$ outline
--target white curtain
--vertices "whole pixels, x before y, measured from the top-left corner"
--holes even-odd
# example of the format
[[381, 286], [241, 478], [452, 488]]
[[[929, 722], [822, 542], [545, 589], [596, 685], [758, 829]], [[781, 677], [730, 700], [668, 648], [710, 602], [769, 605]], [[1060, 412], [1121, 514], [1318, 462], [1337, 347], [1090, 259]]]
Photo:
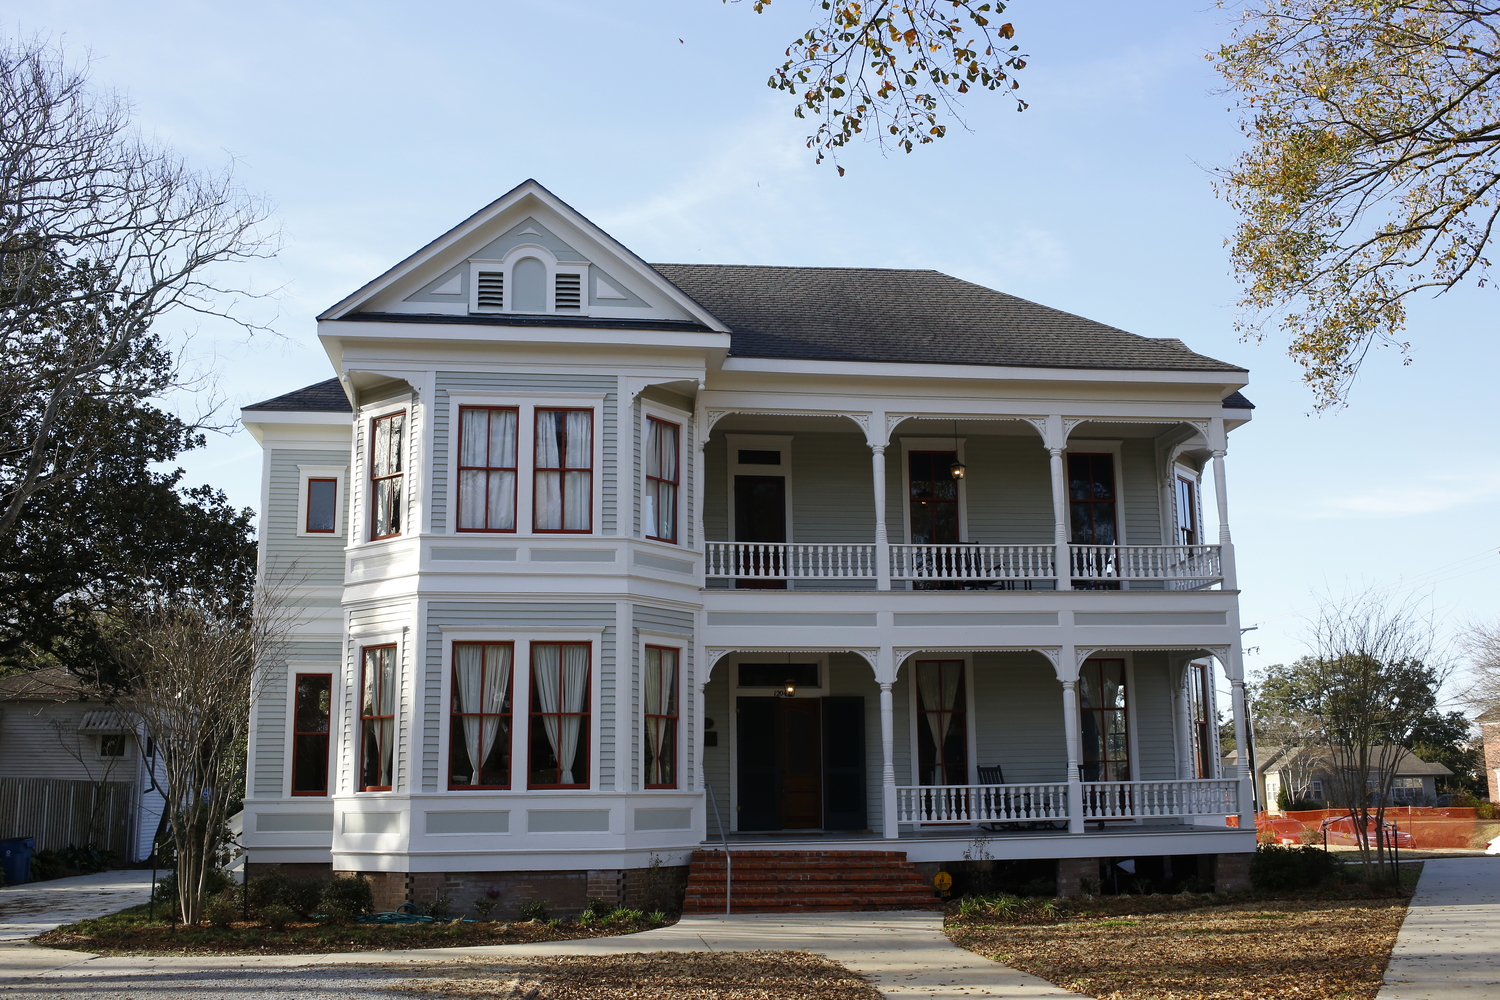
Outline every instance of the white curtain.
[[653, 537], [672, 541], [676, 541], [676, 481], [678, 477], [678, 431], [676, 427], [654, 419], [649, 419], [647, 470], [648, 479], [645, 498], [645, 520], [649, 534]]
[[[592, 411], [539, 410], [536, 429], [536, 527], [541, 530], [588, 531], [591, 526], [592, 500]], [[548, 472], [544, 469], [566, 469], [570, 471]]]
[[470, 530], [512, 530], [514, 526], [514, 491], [516, 456], [517, 412], [509, 409], [463, 408], [461, 414], [460, 466], [465, 467], [460, 471], [458, 520], [460, 528]]
[[499, 714], [503, 708], [510, 681], [512, 662], [512, 651], [510, 645], [460, 645], [455, 650], [455, 682], [459, 712], [463, 714], [464, 741], [473, 769], [470, 784], [481, 784], [481, 768], [493, 750], [501, 721]]
[[[588, 692], [589, 668], [589, 647], [582, 645], [567, 645], [562, 648], [562, 676], [563, 712], [580, 713], [584, 710]], [[570, 714], [562, 717], [559, 759], [561, 773], [560, 784], [574, 784], [573, 766], [580, 750], [583, 716], [579, 714]]]
[[672, 783], [673, 775], [667, 771], [672, 762], [663, 758], [663, 750], [670, 750], [667, 739], [669, 729], [673, 724], [673, 719], [656, 716], [674, 716], [676, 712], [676, 691], [677, 655], [675, 651], [647, 648], [646, 655], [644, 686], [646, 742], [648, 750], [646, 785]]
[[[591, 523], [591, 491], [592, 473], [588, 471], [571, 471], [565, 473], [564, 494], [564, 529], [569, 530], [589, 530]], [[592, 411], [568, 411], [566, 422], [566, 466], [573, 470], [587, 470], [592, 468]]]
[[532, 644], [533, 673], [533, 688], [547, 740], [555, 758], [559, 758], [558, 694], [560, 646], [553, 644]]

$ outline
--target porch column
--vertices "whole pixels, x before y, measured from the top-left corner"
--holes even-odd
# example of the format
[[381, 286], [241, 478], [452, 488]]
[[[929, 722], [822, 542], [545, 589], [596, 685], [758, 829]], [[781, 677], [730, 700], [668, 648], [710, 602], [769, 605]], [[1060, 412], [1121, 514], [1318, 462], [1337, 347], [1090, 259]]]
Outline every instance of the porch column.
[[[693, 524], [694, 535], [692, 548], [696, 551], [706, 553], [706, 545], [704, 529], [705, 457], [709, 436], [706, 426], [706, 413], [700, 405], [694, 425], [694, 431], [697, 437], [697, 458], [692, 471]], [[704, 384], [699, 382], [699, 392], [703, 390]]]
[[885, 445], [872, 445], [872, 477], [874, 493], [875, 533], [875, 550], [877, 589], [887, 591], [891, 589], [890, 570], [890, 552], [886, 519], [886, 486]]
[[898, 833], [897, 796], [894, 770], [893, 697], [891, 682], [880, 682], [880, 713], [883, 763], [882, 778], [882, 834], [885, 839], [897, 839]]
[[1212, 458], [1219, 532], [1220, 555], [1223, 578], [1223, 589], [1237, 590], [1237, 574], [1228, 516], [1225, 465], [1225, 434], [1221, 420], [1215, 419]]
[[1068, 511], [1063, 453], [1064, 449], [1059, 446], [1049, 448], [1055, 527], [1054, 539], [1057, 580], [1056, 584], [1057, 590], [1071, 590], [1071, 564], [1067, 515]]
[[1239, 821], [1241, 829], [1253, 829], [1255, 817], [1251, 783], [1255, 776], [1251, 770], [1249, 748], [1249, 724], [1243, 678], [1231, 676], [1232, 707], [1237, 753], [1236, 777], [1238, 781]]
[[[1074, 833], [1084, 833], [1083, 795], [1080, 775], [1081, 751], [1080, 726], [1076, 680], [1063, 680], [1063, 711], [1068, 762], [1067, 767], [1069, 832]], [[1075, 655], [1072, 647], [1063, 647], [1062, 654], [1072, 659]]]

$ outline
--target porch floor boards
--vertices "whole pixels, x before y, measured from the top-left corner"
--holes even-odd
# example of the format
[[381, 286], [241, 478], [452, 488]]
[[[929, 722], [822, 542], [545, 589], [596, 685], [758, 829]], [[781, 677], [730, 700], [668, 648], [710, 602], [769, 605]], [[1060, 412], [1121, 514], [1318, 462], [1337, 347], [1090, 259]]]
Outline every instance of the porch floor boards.
[[[939, 910], [943, 905], [908, 861], [904, 852], [876, 851], [738, 851], [733, 851], [731, 908], [734, 913], [871, 911], [876, 910]], [[726, 875], [730, 869], [722, 852], [705, 850], [692, 853], [683, 913], [724, 913]]]

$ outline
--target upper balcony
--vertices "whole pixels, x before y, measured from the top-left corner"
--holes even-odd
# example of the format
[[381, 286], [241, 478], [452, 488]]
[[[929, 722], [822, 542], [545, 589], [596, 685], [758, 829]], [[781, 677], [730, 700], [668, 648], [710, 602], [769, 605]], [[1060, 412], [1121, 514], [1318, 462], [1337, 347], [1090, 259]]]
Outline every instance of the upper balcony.
[[872, 447], [854, 422], [834, 416], [784, 416], [738, 413], [720, 419], [704, 452], [703, 508], [705, 584], [709, 589], [914, 590], [1091, 590], [1170, 591], [1223, 589], [1231, 576], [1223, 547], [1205, 539], [1202, 476], [1213, 455], [1203, 435], [1191, 425], [1158, 422], [1076, 421], [1062, 448], [1048, 448], [1034, 423], [1023, 419], [906, 419], [895, 428], [888, 445]]

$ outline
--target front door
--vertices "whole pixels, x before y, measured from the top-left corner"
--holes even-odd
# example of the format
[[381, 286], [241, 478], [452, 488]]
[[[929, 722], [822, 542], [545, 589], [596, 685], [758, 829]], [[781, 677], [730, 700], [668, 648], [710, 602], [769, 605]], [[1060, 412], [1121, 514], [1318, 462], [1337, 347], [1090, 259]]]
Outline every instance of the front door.
[[[785, 478], [780, 476], [743, 476], [735, 476], [735, 541], [740, 542], [782, 543], [786, 541], [786, 501]], [[743, 558], [745, 571], [757, 573], [756, 577], [737, 580], [736, 586], [743, 589], [786, 589], [785, 580], [773, 578], [784, 572], [778, 549], [763, 552], [752, 552]]]
[[738, 831], [796, 830], [863, 830], [867, 828], [865, 793], [864, 700], [859, 697], [800, 698], [744, 697], [738, 698], [737, 755]]
[[1073, 545], [1091, 547], [1073, 555], [1074, 589], [1119, 589], [1119, 582], [1107, 578], [1119, 575], [1115, 555], [1111, 547], [1118, 544], [1114, 458], [1112, 454], [1068, 453], [1068, 465], [1071, 541]]

